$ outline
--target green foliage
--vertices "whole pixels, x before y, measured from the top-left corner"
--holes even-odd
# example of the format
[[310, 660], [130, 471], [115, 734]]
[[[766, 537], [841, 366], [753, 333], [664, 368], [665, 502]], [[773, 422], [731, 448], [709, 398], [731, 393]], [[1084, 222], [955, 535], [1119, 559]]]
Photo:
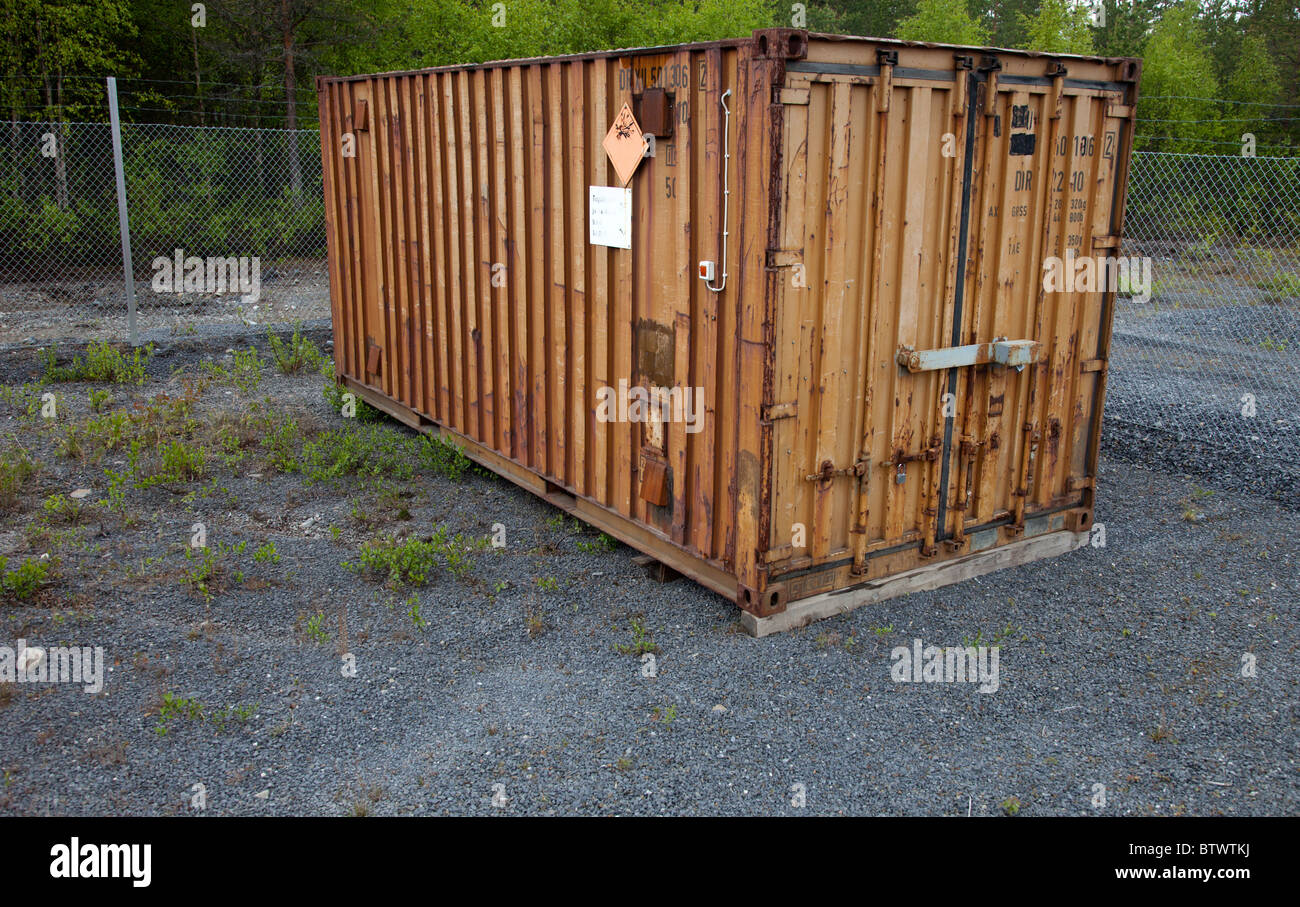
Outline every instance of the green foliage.
[[460, 447], [450, 442], [424, 434], [419, 449], [419, 457], [421, 466], [454, 481], [459, 481], [463, 475], [473, 464]]
[[[195, 548], [190, 546], [185, 549], [187, 565], [182, 572], [182, 578], [189, 587], [206, 601], [211, 601], [215, 594], [223, 590], [227, 574], [226, 561], [230, 556], [243, 553], [247, 545], [247, 541], [241, 541], [235, 544], [221, 543], [214, 548], [210, 547]], [[237, 581], [243, 576], [237, 571], [234, 575]]]
[[390, 588], [425, 585], [440, 566], [456, 576], [464, 576], [473, 570], [473, 554], [486, 546], [485, 540], [470, 540], [459, 534], [451, 534], [444, 526], [437, 526], [430, 537], [399, 540], [391, 536], [386, 536], [364, 543], [360, 549], [358, 561], [345, 563], [346, 567], [357, 572], [383, 576]]
[[58, 366], [55, 348], [45, 348], [38, 352], [43, 369], [43, 379], [48, 382], [91, 382], [144, 385], [146, 367], [153, 354], [153, 344], [133, 349], [129, 356], [104, 341], [91, 341], [83, 352], [76, 353], [70, 366]]
[[51, 581], [59, 560], [47, 556], [40, 558], [27, 557], [15, 568], [9, 569], [9, 558], [0, 554], [0, 591], [5, 597], [20, 601], [28, 600]]
[[1156, 23], [1143, 51], [1144, 64], [1137, 116], [1147, 124], [1142, 133], [1165, 138], [1139, 138], [1135, 145], [1138, 149], [1192, 153], [1215, 153], [1214, 142], [1224, 140], [1228, 136], [1214, 111], [1208, 111], [1203, 103], [1190, 99], [1219, 97], [1219, 87], [1210, 50], [1192, 4], [1185, 2], [1166, 8]]
[[[379, 410], [371, 406], [334, 379], [333, 374], [326, 374], [323, 390], [323, 396], [333, 410], [342, 414], [344, 408], [349, 402], [353, 408], [352, 414], [347, 418], [354, 418], [360, 422], [378, 422], [384, 418], [384, 414]], [[351, 399], [345, 401], [345, 395], [349, 395]]]
[[598, 534], [594, 540], [578, 540], [577, 545], [578, 549], [584, 551], [594, 553], [598, 553], [615, 550], [618, 544], [617, 540], [603, 532]]
[[206, 451], [204, 446], [180, 440], [165, 444], [161, 449], [161, 454], [154, 473], [142, 479], [139, 484], [141, 488], [168, 483], [182, 483], [203, 477], [206, 473]]
[[0, 457], [0, 509], [10, 509], [17, 503], [18, 495], [25, 490], [28, 482], [37, 472], [38, 464], [30, 458], [26, 452], [20, 449], [10, 449], [4, 457]]
[[1019, 14], [1020, 23], [1025, 33], [1023, 47], [1036, 51], [1087, 55], [1093, 53], [1093, 27], [1090, 17], [1090, 8], [1084, 5], [1072, 5], [1065, 0], [1043, 0], [1036, 13], [1031, 16]]
[[632, 617], [629, 622], [633, 637], [631, 644], [618, 643], [614, 645], [615, 651], [621, 654], [640, 655], [648, 653], [659, 653], [659, 648], [654, 642], [642, 618]]
[[294, 324], [294, 331], [288, 341], [273, 333], [268, 333], [268, 341], [272, 359], [283, 374], [290, 375], [296, 374], [305, 368], [319, 369], [324, 361], [324, 357], [312, 341], [302, 336], [300, 322]]
[[324, 613], [318, 612], [313, 615], [305, 622], [304, 633], [319, 646], [329, 641], [329, 634], [324, 625]]
[[971, 15], [966, 0], [919, 0], [915, 12], [899, 22], [896, 37], [907, 40], [969, 45], [986, 45], [989, 39], [989, 30]]
[[232, 365], [228, 368], [211, 360], [205, 360], [202, 365], [204, 374], [215, 380], [231, 384], [245, 393], [254, 393], [260, 384], [263, 363], [256, 348], [251, 346], [244, 350], [234, 350], [232, 354]]
[[254, 552], [253, 558], [256, 563], [272, 564], [280, 562], [280, 556], [273, 540], [268, 540], [266, 543], [258, 547]]

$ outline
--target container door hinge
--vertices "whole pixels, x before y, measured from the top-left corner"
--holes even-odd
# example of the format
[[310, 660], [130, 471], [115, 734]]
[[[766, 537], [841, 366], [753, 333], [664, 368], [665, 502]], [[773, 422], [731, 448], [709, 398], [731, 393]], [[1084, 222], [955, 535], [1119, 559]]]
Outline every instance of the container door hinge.
[[1096, 358], [1094, 359], [1083, 360], [1080, 365], [1080, 370], [1082, 373], [1095, 372], [1102, 372], [1106, 371], [1107, 363], [1105, 359]]
[[1112, 234], [1110, 235], [1093, 235], [1092, 240], [1093, 248], [1109, 248], [1111, 249], [1118, 248], [1120, 244], [1120, 236]]
[[800, 264], [802, 259], [802, 249], [766, 249], [766, 264], [767, 268], [791, 267]]
[[837, 476], [852, 475], [860, 477], [866, 474], [869, 464], [866, 460], [858, 460], [851, 466], [836, 469], [831, 460], [827, 459], [821, 465], [818, 472], [806, 476], [806, 481], [823, 482], [828, 482]]
[[1070, 477], [1066, 484], [1067, 490], [1072, 492], [1095, 487], [1095, 477]]
[[787, 88], [775, 87], [773, 91], [774, 95], [774, 103], [786, 105], [803, 106], [810, 105], [810, 88]]
[[785, 403], [765, 404], [762, 407], [762, 417], [764, 421], [772, 422], [779, 419], [794, 418], [797, 414], [797, 401], [783, 402]]

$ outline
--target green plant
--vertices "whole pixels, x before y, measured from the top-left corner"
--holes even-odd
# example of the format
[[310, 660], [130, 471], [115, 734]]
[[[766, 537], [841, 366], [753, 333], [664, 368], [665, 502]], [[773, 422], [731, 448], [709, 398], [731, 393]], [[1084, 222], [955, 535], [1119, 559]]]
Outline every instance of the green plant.
[[287, 375], [296, 374], [306, 367], [317, 369], [321, 367], [323, 360], [322, 354], [313, 342], [301, 335], [301, 322], [296, 322], [290, 339], [286, 340], [273, 333], [268, 333], [268, 343], [272, 359], [281, 372]]
[[640, 655], [648, 653], [658, 653], [659, 649], [650, 637], [650, 633], [644, 623], [643, 619], [636, 617], [632, 617], [629, 622], [633, 637], [631, 644], [615, 644], [614, 649], [621, 654]]
[[559, 587], [558, 581], [554, 576], [538, 577], [535, 582], [538, 588], [547, 591], [557, 591]]
[[437, 526], [430, 537], [399, 540], [388, 535], [362, 544], [357, 562], [348, 562], [343, 565], [358, 572], [383, 575], [389, 587], [418, 586], [426, 584], [438, 567], [443, 566], [453, 575], [464, 576], [473, 569], [472, 553], [486, 546], [486, 540], [471, 541], [459, 534], [452, 535], [443, 526]]
[[48, 521], [75, 524], [80, 522], [83, 515], [81, 502], [57, 492], [44, 500], [42, 507]]
[[28, 600], [51, 581], [59, 561], [46, 555], [39, 558], [27, 557], [15, 569], [8, 568], [9, 558], [0, 554], [0, 593], [19, 601]]
[[92, 411], [97, 412], [101, 412], [113, 402], [113, 397], [107, 390], [101, 389], [92, 389], [89, 394], [89, 401]]
[[334, 411], [345, 415], [344, 408], [350, 406], [350, 418], [354, 418], [359, 422], [368, 423], [381, 421], [384, 415], [381, 411], [368, 404], [345, 386], [336, 381], [331, 371], [325, 375], [325, 381], [322, 393], [324, 398]]
[[614, 550], [618, 545], [617, 540], [605, 533], [601, 532], [595, 539], [590, 541], [584, 540], [578, 540], [577, 545], [579, 550], [595, 553], [605, 552]]
[[[200, 548], [186, 547], [185, 556], [190, 565], [182, 570], [182, 577], [186, 584], [206, 601], [211, 601], [215, 593], [223, 590], [225, 577], [224, 560], [231, 555], [242, 553], [246, 548], [247, 542], [241, 541], [233, 545], [222, 543], [215, 548], [205, 547]], [[232, 575], [237, 582], [242, 580], [243, 574], [237, 571]]]
[[169, 691], [163, 694], [162, 701], [159, 708], [159, 720], [154, 731], [161, 736], [168, 732], [168, 723], [176, 719], [197, 720], [202, 720], [203, 714], [203, 706], [200, 700], [193, 698], [181, 697]]
[[666, 726], [671, 726], [677, 715], [677, 708], [675, 704], [671, 704], [662, 709], [657, 706], [652, 709], [652, 720], [658, 721], [662, 723]]
[[38, 464], [30, 458], [25, 451], [10, 449], [4, 457], [0, 457], [0, 508], [9, 509], [16, 505], [19, 495], [25, 488], [28, 482], [38, 471]]
[[281, 560], [275, 544], [273, 540], [268, 540], [266, 543], [256, 549], [253, 556], [254, 561], [258, 563], [277, 563]]
[[308, 637], [318, 644], [323, 644], [329, 641], [329, 636], [328, 632], [324, 627], [324, 613], [318, 612], [310, 617], [306, 622], [304, 631]]
[[70, 366], [58, 366], [57, 353], [53, 347], [43, 349], [38, 353], [43, 369], [43, 380], [50, 382], [75, 382], [126, 383], [143, 384], [147, 365], [153, 354], [153, 344], [133, 349], [129, 356], [104, 341], [91, 341], [83, 352], [76, 353]]
[[1016, 797], [1012, 796], [1005, 799], [999, 806], [1007, 816], [1017, 816], [1022, 807], [1021, 801]]
[[184, 482], [203, 477], [206, 473], [206, 451], [202, 445], [177, 440], [163, 446], [155, 473], [141, 480], [140, 487], [148, 487], [159, 484]]
[[425, 434], [419, 450], [419, 456], [421, 465], [449, 479], [458, 480], [463, 476], [464, 472], [472, 466], [472, 462], [457, 445]]
[[263, 363], [256, 347], [251, 346], [246, 349], [231, 351], [232, 360], [229, 369], [209, 359], [201, 365], [205, 375], [215, 380], [231, 384], [247, 394], [255, 392], [260, 385]]
[[407, 612], [416, 628], [423, 632], [427, 624], [427, 620], [421, 616], [420, 603], [416, 594], [412, 594], [407, 600], [408, 610]]

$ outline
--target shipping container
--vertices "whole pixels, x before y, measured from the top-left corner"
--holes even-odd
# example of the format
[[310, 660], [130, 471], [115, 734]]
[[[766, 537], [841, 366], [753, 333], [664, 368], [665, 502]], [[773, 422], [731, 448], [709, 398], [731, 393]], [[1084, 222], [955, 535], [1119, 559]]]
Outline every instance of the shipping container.
[[926, 589], [1084, 545], [1090, 537], [1114, 294], [1128, 273], [1120, 248], [1140, 61], [948, 46], [769, 29], [736, 40], [318, 80], [337, 378], [361, 398], [412, 426], [457, 442], [471, 458], [737, 603], [746, 628], [760, 635], [916, 589]]

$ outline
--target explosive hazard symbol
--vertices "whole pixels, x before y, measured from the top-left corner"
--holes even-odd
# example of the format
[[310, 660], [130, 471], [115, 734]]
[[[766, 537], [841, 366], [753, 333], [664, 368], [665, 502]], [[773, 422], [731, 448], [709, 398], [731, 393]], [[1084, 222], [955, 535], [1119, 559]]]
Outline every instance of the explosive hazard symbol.
[[615, 119], [602, 144], [615, 170], [621, 186], [627, 185], [644, 155], [645, 142], [641, 128], [637, 122], [629, 105], [625, 103]]

